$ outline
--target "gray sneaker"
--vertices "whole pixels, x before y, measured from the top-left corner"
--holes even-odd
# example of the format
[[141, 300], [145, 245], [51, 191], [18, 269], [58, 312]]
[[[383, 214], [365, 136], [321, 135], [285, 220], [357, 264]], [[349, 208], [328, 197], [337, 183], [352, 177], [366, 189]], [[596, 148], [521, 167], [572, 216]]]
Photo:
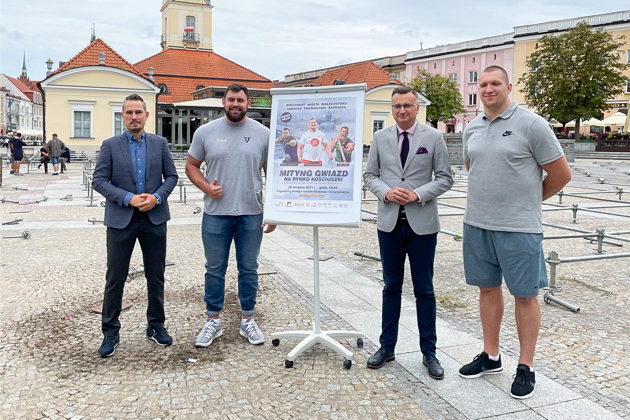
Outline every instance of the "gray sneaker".
[[253, 317], [249, 317], [241, 320], [240, 331], [240, 335], [247, 338], [251, 344], [256, 345], [263, 344], [265, 340], [263, 334], [256, 323]]
[[223, 331], [221, 326], [221, 322], [219, 318], [210, 318], [206, 323], [199, 334], [196, 339], [195, 345], [199, 347], [207, 347], [212, 344], [213, 340], [221, 336]]

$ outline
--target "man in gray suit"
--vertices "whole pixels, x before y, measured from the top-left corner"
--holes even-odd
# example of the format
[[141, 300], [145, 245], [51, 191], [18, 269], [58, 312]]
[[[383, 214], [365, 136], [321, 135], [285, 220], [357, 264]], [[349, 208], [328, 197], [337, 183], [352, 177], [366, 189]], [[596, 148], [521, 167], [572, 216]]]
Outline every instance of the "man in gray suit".
[[400, 314], [405, 259], [408, 255], [416, 302], [417, 318], [423, 362], [432, 378], [443, 379], [444, 372], [436, 356], [436, 304], [432, 281], [435, 250], [439, 225], [436, 198], [450, 189], [453, 183], [447, 149], [441, 132], [418, 123], [416, 117], [419, 109], [417, 92], [406, 85], [394, 89], [392, 93], [392, 111], [396, 124], [375, 132], [371, 146], [364, 178], [366, 187], [378, 197], [378, 234], [384, 281], [382, 312], [382, 331], [379, 339], [381, 348], [367, 361], [368, 368], [379, 368], [389, 361], [394, 360]]
[[139, 95], [132, 94], [123, 101], [123, 120], [127, 129], [122, 135], [113, 137], [103, 142], [93, 176], [92, 187], [106, 198], [105, 217], [104, 223], [107, 227], [107, 267], [102, 316], [102, 329], [104, 337], [99, 353], [103, 358], [113, 355], [118, 344], [120, 324], [118, 320], [121, 310], [123, 290], [128, 272], [131, 255], [137, 238], [141, 246], [148, 293], [147, 326], [147, 338], [162, 346], [169, 346], [173, 342], [164, 327], [164, 278], [166, 247], [166, 223], [170, 216], [167, 199], [177, 183], [178, 176], [165, 138], [144, 132], [144, 127], [148, 117], [145, 103]]

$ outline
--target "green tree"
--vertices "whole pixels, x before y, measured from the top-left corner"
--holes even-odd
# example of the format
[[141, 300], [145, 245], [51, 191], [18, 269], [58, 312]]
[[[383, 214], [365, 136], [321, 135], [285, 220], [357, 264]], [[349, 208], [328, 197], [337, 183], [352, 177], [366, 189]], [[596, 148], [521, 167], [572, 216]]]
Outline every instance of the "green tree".
[[600, 30], [593, 31], [586, 22], [580, 22], [576, 27], [558, 36], [545, 36], [540, 39], [537, 50], [527, 58], [526, 63], [531, 72], [524, 73], [518, 81], [529, 105], [536, 108], [538, 112], [547, 118], [554, 118], [564, 126], [571, 120], [575, 120], [575, 134], [579, 134], [580, 121], [594, 117], [600, 117], [603, 111], [609, 108], [607, 101], [622, 93], [626, 78], [621, 72], [628, 66], [621, 61], [621, 49], [623, 45], [623, 37], [614, 38], [611, 34]]
[[427, 119], [433, 127], [437, 127], [438, 122], [453, 119], [456, 114], [466, 112], [462, 105], [462, 99], [456, 83], [448, 78], [437, 74], [432, 74], [422, 69], [418, 69], [418, 75], [408, 83], [415, 90], [423, 94], [432, 103], [427, 108]]

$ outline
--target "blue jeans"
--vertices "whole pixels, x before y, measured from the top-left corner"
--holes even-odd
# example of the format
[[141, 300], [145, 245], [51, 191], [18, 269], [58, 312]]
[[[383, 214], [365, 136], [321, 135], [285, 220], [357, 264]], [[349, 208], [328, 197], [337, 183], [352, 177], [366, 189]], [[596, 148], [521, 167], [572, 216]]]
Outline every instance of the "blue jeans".
[[209, 316], [217, 316], [224, 307], [225, 277], [232, 240], [234, 240], [238, 272], [238, 295], [243, 315], [253, 315], [258, 287], [257, 260], [263, 235], [262, 222], [262, 215], [216, 216], [204, 213], [202, 223], [202, 237], [206, 261], [205, 288], [205, 294], [204, 299]]

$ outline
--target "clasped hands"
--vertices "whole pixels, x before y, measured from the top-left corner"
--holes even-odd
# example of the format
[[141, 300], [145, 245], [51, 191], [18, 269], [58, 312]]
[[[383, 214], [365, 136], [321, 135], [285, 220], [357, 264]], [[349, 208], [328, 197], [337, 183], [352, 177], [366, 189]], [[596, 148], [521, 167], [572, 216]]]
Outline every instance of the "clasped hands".
[[397, 187], [390, 190], [386, 193], [385, 198], [387, 201], [394, 202], [400, 205], [404, 205], [408, 203], [418, 201], [418, 195], [412, 190], [407, 189], [399, 187]]
[[129, 206], [130, 205], [137, 208], [143, 212], [149, 211], [156, 206], [157, 202], [157, 198], [152, 194], [146, 193], [141, 194], [137, 194], [133, 195], [129, 202]]

